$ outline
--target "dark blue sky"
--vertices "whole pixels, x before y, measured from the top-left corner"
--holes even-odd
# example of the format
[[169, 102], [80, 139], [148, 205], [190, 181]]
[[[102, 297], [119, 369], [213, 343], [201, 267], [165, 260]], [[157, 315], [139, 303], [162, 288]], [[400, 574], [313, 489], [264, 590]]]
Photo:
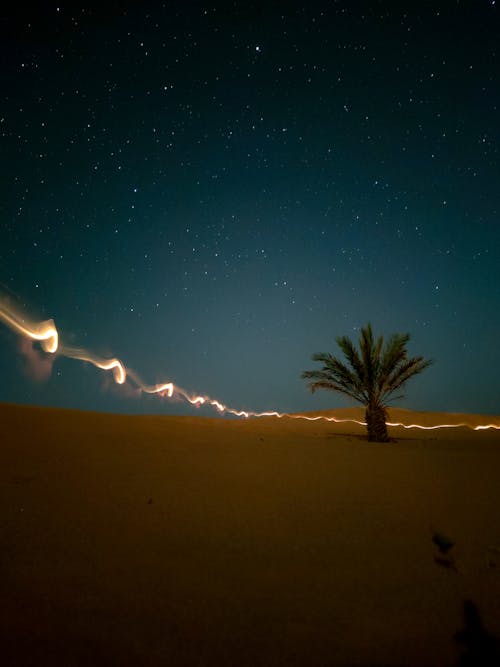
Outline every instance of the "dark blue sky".
[[[409, 384], [402, 406], [419, 409], [498, 413], [500, 404], [500, 153], [500, 6], [491, 1], [421, 3], [418, 9], [391, 2], [290, 2], [282, 3], [211, 3], [178, 1], [92, 10], [45, 2], [35, 13], [1, 10], [1, 104], [0, 286], [35, 319], [53, 318], [65, 342], [105, 355], [117, 356], [149, 382], [171, 380], [185, 389], [210, 395], [236, 408], [295, 411], [349, 405], [338, 394], [309, 395], [299, 373], [314, 366], [312, 352], [336, 351], [335, 336], [347, 334], [357, 338], [360, 327], [370, 320], [376, 333], [411, 332], [410, 352], [433, 358], [436, 364]], [[107, 374], [79, 361], [57, 358], [51, 377], [42, 383], [31, 380], [16, 335], [0, 327], [0, 400], [125, 412], [195, 412], [190, 408], [153, 397], [131, 398], [108, 382]]]

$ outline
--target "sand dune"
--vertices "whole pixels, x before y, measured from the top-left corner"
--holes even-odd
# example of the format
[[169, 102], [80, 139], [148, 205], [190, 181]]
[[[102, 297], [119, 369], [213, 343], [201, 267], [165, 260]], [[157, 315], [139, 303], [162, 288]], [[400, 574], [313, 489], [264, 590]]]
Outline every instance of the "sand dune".
[[[500, 633], [500, 432], [462, 428], [424, 432], [391, 427], [394, 444], [367, 443], [364, 428], [355, 424], [268, 418], [236, 421], [195, 417], [135, 417], [1, 405], [0, 488], [0, 525], [1, 543], [0, 654], [5, 665], [454, 665], [464, 655], [486, 665], [480, 654], [493, 655]], [[500, 423], [500, 418], [390, 410], [390, 420], [407, 423]], [[438, 531], [455, 542], [449, 553], [442, 553], [431, 538]], [[362, 418], [363, 413], [354, 409], [331, 412], [338, 418]]]

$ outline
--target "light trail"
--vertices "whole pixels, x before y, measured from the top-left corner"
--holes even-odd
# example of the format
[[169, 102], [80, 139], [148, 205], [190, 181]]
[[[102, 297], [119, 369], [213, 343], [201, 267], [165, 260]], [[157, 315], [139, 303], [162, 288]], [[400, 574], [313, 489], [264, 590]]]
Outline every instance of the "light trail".
[[[27, 318], [19, 311], [4, 303], [0, 302], [0, 320], [17, 333], [33, 341], [38, 341], [44, 351], [48, 354], [58, 354], [62, 356], [90, 363], [99, 369], [112, 372], [114, 381], [119, 385], [124, 385], [128, 377], [143, 393], [154, 394], [167, 398], [179, 397], [197, 407], [207, 405], [215, 409], [222, 414], [229, 414], [239, 417], [248, 418], [252, 417], [257, 418], [269, 417], [306, 420], [307, 421], [324, 421], [336, 423], [352, 423], [362, 426], [366, 426], [366, 422], [353, 419], [340, 419], [335, 417], [323, 415], [311, 416], [296, 414], [282, 413], [275, 411], [257, 412], [234, 409], [206, 395], [192, 395], [183, 389], [170, 382], [151, 385], [144, 383], [140, 377], [132, 370], [127, 368], [123, 362], [116, 358], [105, 359], [80, 348], [75, 348], [60, 344], [59, 334], [52, 319], [38, 323], [34, 323]], [[476, 431], [492, 429], [500, 430], [500, 425], [491, 423], [472, 426], [466, 423], [442, 424], [428, 426], [417, 424], [407, 424], [396, 422], [387, 422], [387, 426], [414, 429], [429, 430], [466, 427]]]
[[52, 319], [38, 323], [33, 323], [13, 310], [8, 311], [5, 307], [0, 304], [0, 320], [2, 320], [12, 329], [18, 333], [32, 340], [39, 341], [44, 351], [50, 353], [55, 353], [59, 345], [59, 336]]
[[127, 375], [125, 367], [119, 359], [114, 358], [108, 359], [104, 359], [92, 354], [81, 348], [74, 348], [61, 345], [58, 350], [61, 355], [66, 357], [88, 362], [103, 370], [111, 370], [113, 373], [113, 377], [116, 383], [121, 385], [125, 383]]
[[409, 424], [385, 422], [387, 426], [396, 427], [402, 427], [408, 429], [432, 430], [446, 428], [457, 428], [464, 427], [469, 428], [476, 431], [483, 430], [493, 429], [500, 430], [500, 425], [496, 424], [489, 424], [472, 426], [464, 422], [452, 424], [442, 424], [430, 426], [426, 426], [417, 424]]

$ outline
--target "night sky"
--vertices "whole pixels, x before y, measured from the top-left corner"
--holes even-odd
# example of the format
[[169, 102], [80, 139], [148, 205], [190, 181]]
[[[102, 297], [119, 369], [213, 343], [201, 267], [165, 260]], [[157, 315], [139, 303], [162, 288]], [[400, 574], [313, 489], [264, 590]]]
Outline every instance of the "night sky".
[[[355, 338], [369, 320], [376, 333], [410, 332], [409, 352], [434, 359], [434, 365], [409, 383], [402, 408], [500, 413], [500, 3], [484, 0], [426, 3], [352, 2], [208, 3], [185, 0], [94, 9], [41, 2], [37, 11], [1, 9], [0, 210], [0, 290], [35, 320], [53, 318], [63, 341], [105, 356], [116, 356], [148, 382], [171, 381], [188, 390], [210, 395], [238, 409], [294, 411], [339, 407], [352, 404], [333, 392], [310, 395], [299, 373], [316, 365], [309, 359], [313, 352], [337, 351], [335, 336], [347, 334]], [[136, 413], [214, 414], [154, 396], [134, 396], [129, 389], [112, 384], [110, 373], [73, 359], [57, 358], [49, 378], [36, 377], [29, 358], [43, 355], [0, 324], [0, 401]]]

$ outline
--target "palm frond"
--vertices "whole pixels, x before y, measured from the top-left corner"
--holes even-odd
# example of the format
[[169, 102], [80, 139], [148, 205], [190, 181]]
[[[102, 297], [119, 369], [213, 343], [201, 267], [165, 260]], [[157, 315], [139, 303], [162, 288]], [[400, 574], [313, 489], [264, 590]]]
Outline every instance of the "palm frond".
[[387, 341], [382, 354], [382, 358], [380, 370], [380, 377], [385, 380], [393, 368], [406, 357], [406, 346], [410, 338], [409, 334], [393, 334]]
[[[321, 388], [328, 388], [345, 393], [363, 403], [367, 399], [363, 389], [363, 383], [358, 376], [345, 365], [332, 355], [327, 353], [317, 353], [312, 356], [313, 360], [321, 362], [323, 366], [321, 370], [310, 371], [306, 371], [301, 374], [304, 379], [311, 379], [323, 382], [331, 383], [334, 387], [326, 387], [322, 386]], [[315, 391], [311, 385], [316, 383], [310, 383], [310, 388]]]
[[406, 360], [395, 368], [387, 380], [384, 396], [386, 398], [393, 395], [397, 390], [403, 387], [410, 378], [420, 373], [434, 363], [432, 360], [426, 360], [420, 356]]
[[337, 392], [346, 395], [363, 404], [366, 402], [366, 398], [358, 393], [354, 390], [351, 390], [347, 387], [341, 385], [330, 380], [319, 380], [314, 382], [308, 383], [308, 386], [311, 391], [311, 393], [315, 393], [318, 389], [324, 389]]
[[360, 349], [363, 362], [366, 387], [370, 401], [376, 396], [377, 390], [377, 379], [379, 374], [380, 362], [380, 353], [383, 343], [383, 339], [381, 336], [375, 343], [370, 322], [366, 327], [361, 327], [360, 345]]
[[336, 338], [336, 342], [344, 354], [349, 363], [361, 382], [364, 382], [365, 376], [365, 369], [362, 361], [353, 343], [349, 337], [344, 336]]

